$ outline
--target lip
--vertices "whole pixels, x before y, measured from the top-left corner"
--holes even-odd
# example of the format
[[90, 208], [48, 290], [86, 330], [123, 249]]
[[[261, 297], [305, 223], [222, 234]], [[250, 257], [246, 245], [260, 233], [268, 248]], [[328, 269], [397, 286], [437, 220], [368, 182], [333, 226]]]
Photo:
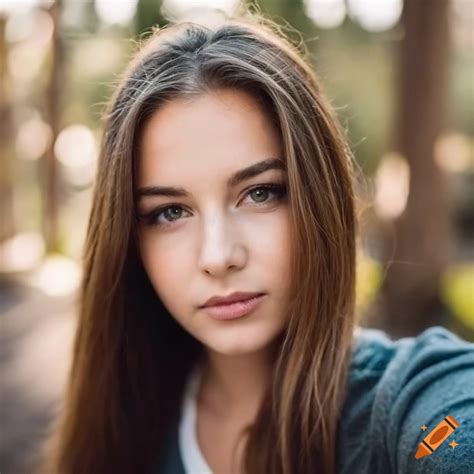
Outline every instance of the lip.
[[228, 304], [222, 304], [207, 306], [201, 308], [212, 318], [219, 321], [236, 319], [249, 314], [259, 305], [266, 295], [264, 294], [256, 294], [249, 299], [243, 300]]
[[245, 301], [260, 295], [263, 293], [249, 292], [235, 292], [224, 297], [215, 296], [207, 300], [201, 308], [204, 307], [229, 304], [242, 301]]

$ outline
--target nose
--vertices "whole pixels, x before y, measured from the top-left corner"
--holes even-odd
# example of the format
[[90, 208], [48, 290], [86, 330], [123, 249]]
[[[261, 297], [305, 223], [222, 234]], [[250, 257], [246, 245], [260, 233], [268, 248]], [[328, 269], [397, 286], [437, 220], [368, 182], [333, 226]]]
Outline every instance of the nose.
[[226, 218], [220, 215], [218, 216], [214, 214], [204, 224], [198, 264], [200, 270], [209, 275], [217, 277], [223, 277], [231, 270], [236, 271], [244, 267], [247, 259], [247, 253], [243, 244], [240, 240], [238, 229], [232, 222], [232, 218]]

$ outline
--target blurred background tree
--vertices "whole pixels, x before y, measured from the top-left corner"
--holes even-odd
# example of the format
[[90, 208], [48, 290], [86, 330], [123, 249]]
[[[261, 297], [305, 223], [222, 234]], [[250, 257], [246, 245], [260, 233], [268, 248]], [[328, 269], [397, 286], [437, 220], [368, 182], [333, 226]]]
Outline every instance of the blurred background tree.
[[60, 17], [62, 9], [62, 0], [56, 0], [48, 9], [52, 25], [52, 32], [51, 45], [49, 49], [49, 78], [44, 96], [44, 103], [43, 107], [46, 119], [50, 128], [51, 138], [48, 143], [44, 157], [43, 172], [41, 179], [43, 186], [42, 193], [43, 197], [43, 233], [47, 252], [60, 251], [58, 222], [59, 200], [59, 185], [58, 166], [54, 150], [54, 145], [61, 129], [62, 123], [62, 107], [64, 75], [63, 41], [60, 32]]
[[414, 335], [427, 326], [435, 324], [446, 324], [447, 313], [439, 291], [442, 275], [451, 260], [452, 222], [447, 193], [446, 175], [435, 160], [435, 147], [449, 123], [447, 111], [450, 38], [448, 26], [448, 2], [439, 0], [428, 3], [423, 0], [405, 0], [401, 22], [404, 28], [404, 36], [400, 46], [399, 57], [397, 114], [394, 147], [406, 161], [409, 169], [409, 191], [405, 211], [394, 220], [394, 231], [388, 243], [385, 259], [388, 270], [382, 289], [385, 300], [385, 325], [390, 332], [398, 336], [407, 334]]
[[12, 106], [11, 99], [6, 95], [9, 88], [7, 70], [7, 46], [5, 34], [6, 24], [6, 16], [0, 16], [0, 121], [1, 125], [0, 130], [0, 136], [3, 150], [2, 154], [3, 156], [0, 162], [0, 208], [1, 212], [0, 233], [0, 243], [13, 236], [14, 232], [13, 203], [13, 185], [14, 181], [13, 170], [14, 166], [13, 157], [13, 152], [9, 138], [13, 133], [13, 127]]

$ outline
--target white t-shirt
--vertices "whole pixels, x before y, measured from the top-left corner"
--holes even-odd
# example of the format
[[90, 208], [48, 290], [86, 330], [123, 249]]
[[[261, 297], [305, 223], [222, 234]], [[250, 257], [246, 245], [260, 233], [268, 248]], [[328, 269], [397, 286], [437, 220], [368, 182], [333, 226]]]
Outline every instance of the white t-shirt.
[[197, 407], [196, 398], [200, 381], [200, 373], [196, 367], [189, 377], [183, 396], [179, 426], [179, 448], [186, 474], [213, 474], [200, 450], [196, 434], [196, 427]]

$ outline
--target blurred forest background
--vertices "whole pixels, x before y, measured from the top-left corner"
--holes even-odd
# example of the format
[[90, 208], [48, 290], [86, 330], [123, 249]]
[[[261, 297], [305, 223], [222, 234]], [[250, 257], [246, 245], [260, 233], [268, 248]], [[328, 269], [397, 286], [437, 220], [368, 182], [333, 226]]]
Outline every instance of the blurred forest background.
[[[357, 310], [361, 325], [383, 329], [395, 338], [415, 335], [430, 326], [441, 325], [474, 342], [474, 206], [473, 35], [474, 0], [258, 0], [258, 9], [283, 27], [292, 39], [303, 42], [328, 96], [346, 130], [364, 177], [356, 184], [361, 201], [357, 293]], [[81, 256], [91, 199], [104, 107], [124, 67], [143, 38], [155, 27], [183, 19], [208, 22], [215, 15], [236, 13], [243, 0], [0, 0], [0, 310], [1, 424], [0, 469], [3, 474], [31, 473], [37, 459], [37, 449], [60, 400], [69, 363], [81, 270]], [[246, 0], [244, 5], [253, 6], [257, 2]]]

